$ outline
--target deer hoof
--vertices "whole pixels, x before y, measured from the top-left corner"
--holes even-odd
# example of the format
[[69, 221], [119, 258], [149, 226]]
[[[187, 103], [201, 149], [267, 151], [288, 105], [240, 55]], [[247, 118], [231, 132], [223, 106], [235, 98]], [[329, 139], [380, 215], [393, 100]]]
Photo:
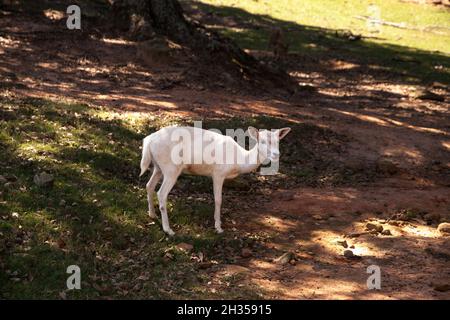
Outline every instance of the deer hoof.
[[169, 229], [167, 230], [163, 230], [170, 236], [174, 236], [175, 234], [175, 232], [173, 230]]

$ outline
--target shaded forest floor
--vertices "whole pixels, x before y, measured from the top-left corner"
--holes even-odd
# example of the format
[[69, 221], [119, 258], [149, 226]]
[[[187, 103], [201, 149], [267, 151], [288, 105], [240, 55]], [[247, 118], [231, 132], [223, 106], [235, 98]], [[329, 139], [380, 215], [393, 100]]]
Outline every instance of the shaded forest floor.
[[[448, 56], [399, 48], [371, 48], [385, 57], [390, 54], [393, 68], [371, 55], [362, 54], [366, 45], [328, 37], [328, 32], [315, 30], [319, 45], [331, 45], [325, 52], [292, 52], [280, 62], [306, 89], [292, 98], [271, 90], [254, 92], [234, 83], [227, 75], [214, 75], [212, 66], [201, 66], [184, 50], [173, 49], [170, 59], [153, 65], [138, 58], [136, 43], [109, 33], [68, 31], [57, 10], [43, 12], [0, 11], [0, 146], [1, 150], [0, 237], [0, 298], [235, 298], [342, 299], [399, 298], [438, 299], [449, 298], [450, 272], [450, 238], [437, 231], [437, 224], [450, 221], [450, 160], [448, 74]], [[162, 233], [159, 221], [151, 221], [146, 214], [145, 179], [138, 180], [141, 138], [162, 126], [175, 123], [188, 123], [201, 119], [208, 128], [245, 128], [251, 125], [262, 128], [291, 126], [293, 130], [281, 144], [281, 167], [278, 176], [247, 175], [227, 184], [224, 193], [223, 216], [224, 235], [213, 233], [213, 203], [210, 180], [199, 177], [182, 176], [171, 194], [171, 222], [177, 235], [169, 239]], [[66, 291], [66, 268], [73, 263], [82, 267], [82, 290]], [[205, 15], [190, 6], [187, 11], [217, 24], [255, 23], [259, 18], [233, 20], [225, 15]], [[378, 265], [381, 269], [381, 290], [366, 290], [367, 266]], [[45, 171], [55, 175], [52, 187], [40, 188], [33, 183], [34, 174]], [[269, 64], [277, 63], [269, 52], [249, 48], [250, 52]], [[441, 101], [419, 98], [425, 90], [435, 93]], [[345, 249], [353, 251], [354, 257], [343, 256]], [[288, 253], [287, 264], [276, 260]], [[97, 28], [91, 17], [86, 26]]]

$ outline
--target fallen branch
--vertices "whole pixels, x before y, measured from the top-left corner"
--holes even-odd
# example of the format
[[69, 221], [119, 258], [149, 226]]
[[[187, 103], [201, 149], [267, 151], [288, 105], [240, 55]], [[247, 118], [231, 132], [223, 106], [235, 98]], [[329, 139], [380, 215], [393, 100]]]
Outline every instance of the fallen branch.
[[407, 29], [413, 29], [414, 31], [414, 28], [408, 27], [405, 22], [399, 23], [392, 22], [376, 19], [367, 16], [363, 16], [357, 15], [359, 16], [355, 16], [354, 18], [371, 22], [375, 24], [386, 25], [398, 28]]
[[352, 40], [369, 39], [382, 40], [386, 40], [386, 38], [384, 38], [376, 36], [372, 36], [368, 35], [368, 36], [360, 34], [354, 34], [351, 30], [345, 29], [336, 29], [335, 31], [335, 35], [339, 37], [348, 38], [348, 40]]
[[404, 29], [411, 29], [411, 28], [407, 26], [405, 22], [399, 22], [401, 23], [387, 21], [376, 19], [366, 16], [355, 16], [354, 18], [361, 20], [369, 21], [373, 23], [379, 24], [392, 27]]
[[404, 22], [399, 23], [393, 22], [378, 19], [370, 18], [372, 17], [358, 15], [353, 17], [356, 19], [372, 22], [370, 23], [389, 26], [402, 29], [433, 33], [438, 34], [446, 34], [448, 33], [444, 32], [435, 31], [436, 28], [444, 29], [446, 27], [433, 26], [429, 26], [422, 28], [418, 28], [409, 26]]

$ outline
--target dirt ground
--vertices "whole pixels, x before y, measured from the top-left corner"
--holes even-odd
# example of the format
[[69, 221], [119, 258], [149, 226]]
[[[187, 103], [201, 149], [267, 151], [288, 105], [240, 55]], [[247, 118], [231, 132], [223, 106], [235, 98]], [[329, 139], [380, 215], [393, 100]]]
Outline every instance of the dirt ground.
[[[245, 199], [233, 199], [242, 210], [230, 210], [230, 205], [225, 205], [224, 229], [232, 229], [242, 235], [255, 234], [265, 237], [264, 241], [243, 251], [234, 265], [218, 266], [201, 272], [239, 276], [242, 284], [255, 285], [264, 290], [266, 298], [307, 299], [450, 299], [450, 238], [437, 232], [437, 224], [450, 221], [450, 151], [448, 90], [440, 84], [434, 84], [433, 91], [446, 97], [446, 101], [421, 100], [414, 97], [419, 86], [406, 83], [399, 77], [388, 78], [350, 62], [337, 59], [318, 62], [291, 54], [288, 58], [290, 71], [299, 81], [315, 87], [318, 91], [291, 100], [270, 92], [255, 96], [238, 88], [210, 88], [206, 79], [203, 83], [189, 74], [194, 71], [188, 57], [180, 56], [169, 65], [147, 66], [136, 58], [136, 43], [121, 39], [82, 34], [72, 35], [55, 27], [64, 22], [53, 18], [22, 15], [9, 16], [3, 13], [0, 22], [0, 77], [2, 81], [2, 94], [53, 99], [65, 98], [108, 107], [121, 111], [151, 112], [158, 115], [175, 114], [206, 118], [215, 118], [235, 116], [271, 115], [295, 122], [310, 123], [349, 137], [343, 161], [357, 169], [367, 163], [377, 163], [380, 158], [389, 161], [389, 174], [372, 182], [341, 186], [268, 190], [251, 208], [243, 205]], [[366, 270], [370, 264], [381, 267], [381, 290], [368, 290], [365, 283], [369, 275]], [[366, 232], [368, 222], [381, 226], [384, 232]], [[286, 264], [275, 262], [284, 252], [291, 255]], [[211, 287], [220, 290], [223, 284], [212, 281]], [[344, 257], [344, 250], [352, 250], [354, 257]], [[260, 57], [269, 53], [253, 52]]]

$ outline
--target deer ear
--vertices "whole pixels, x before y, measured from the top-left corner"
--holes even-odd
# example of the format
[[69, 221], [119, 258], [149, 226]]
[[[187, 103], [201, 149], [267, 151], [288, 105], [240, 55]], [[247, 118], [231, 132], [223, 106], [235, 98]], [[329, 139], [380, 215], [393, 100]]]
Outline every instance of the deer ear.
[[291, 130], [291, 128], [287, 127], [285, 128], [279, 129], [279, 138], [280, 140], [284, 138]]
[[255, 128], [251, 126], [249, 127], [248, 128], [248, 132], [250, 137], [255, 140], [258, 141], [258, 129]]

